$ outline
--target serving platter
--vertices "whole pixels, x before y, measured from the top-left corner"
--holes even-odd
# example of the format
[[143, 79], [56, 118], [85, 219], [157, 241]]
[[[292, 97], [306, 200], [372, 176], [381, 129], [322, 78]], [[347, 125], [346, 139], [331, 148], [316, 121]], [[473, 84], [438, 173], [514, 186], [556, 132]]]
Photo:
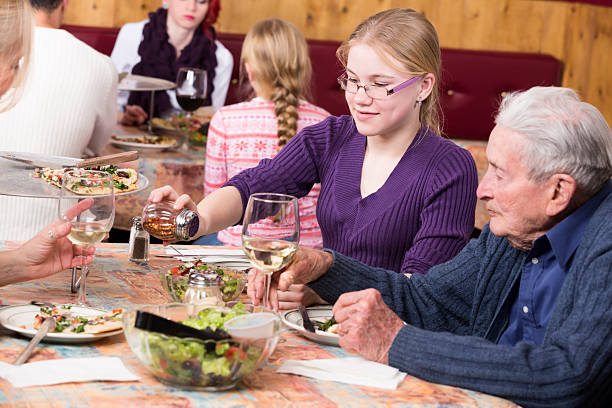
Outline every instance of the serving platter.
[[[34, 167], [6, 159], [0, 158], [0, 176], [2, 180], [0, 184], [0, 195], [41, 198], [58, 198], [60, 193], [60, 188], [50, 184], [39, 178], [33, 177], [33, 173]], [[132, 191], [117, 193], [114, 195], [118, 196], [130, 194], [141, 191], [149, 185], [149, 180], [143, 174], [138, 173], [137, 189]]]
[[[33, 328], [35, 315], [39, 313], [41, 307], [29, 304], [25, 305], [17, 305], [4, 307], [0, 309], [0, 324], [6, 328], [27, 337], [31, 338], [38, 332]], [[41, 341], [53, 343], [64, 343], [68, 344], [92, 342], [103, 338], [120, 334], [123, 330], [118, 328], [117, 330], [95, 334], [87, 333], [48, 333]], [[75, 315], [87, 317], [94, 317], [106, 313], [105, 310], [79, 306], [71, 306], [71, 312]]]
[[118, 85], [118, 90], [123, 91], [156, 91], [172, 89], [176, 87], [175, 83], [170, 81], [158, 78], [139, 75], [131, 74], [122, 75]]
[[[281, 318], [284, 324], [293, 329], [299, 332], [299, 334], [318, 343], [335, 346], [339, 346], [339, 336], [333, 333], [329, 333], [316, 329], [315, 334], [303, 328], [303, 320], [298, 309], [293, 309], [284, 312], [281, 314]], [[313, 322], [324, 322], [330, 319], [333, 315], [333, 305], [323, 305], [319, 306], [307, 307], [306, 310], [308, 315]]]

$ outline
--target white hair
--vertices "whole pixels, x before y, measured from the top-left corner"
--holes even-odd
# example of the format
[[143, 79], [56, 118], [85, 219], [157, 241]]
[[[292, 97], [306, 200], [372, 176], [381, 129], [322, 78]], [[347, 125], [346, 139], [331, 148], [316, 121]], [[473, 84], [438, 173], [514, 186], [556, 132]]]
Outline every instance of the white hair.
[[612, 131], [601, 113], [591, 104], [581, 101], [574, 90], [560, 87], [534, 87], [526, 91], [509, 93], [502, 101], [495, 121], [497, 125], [508, 128], [524, 136], [527, 140], [522, 149], [522, 162], [529, 170], [530, 177], [536, 181], [542, 181], [556, 173], [566, 173], [576, 180], [578, 188], [588, 195], [595, 193], [612, 177]]

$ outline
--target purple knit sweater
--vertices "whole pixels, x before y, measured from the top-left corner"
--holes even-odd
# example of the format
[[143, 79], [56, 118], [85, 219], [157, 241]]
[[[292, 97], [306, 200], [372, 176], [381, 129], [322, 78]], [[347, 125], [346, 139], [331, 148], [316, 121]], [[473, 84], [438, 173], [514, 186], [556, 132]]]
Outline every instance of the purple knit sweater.
[[425, 273], [433, 266], [450, 259], [464, 247], [474, 227], [476, 196], [475, 192], [478, 181], [475, 164], [469, 152], [425, 129], [421, 129], [383, 186], [363, 199], [360, 192], [361, 173], [367, 139], [357, 131], [354, 121], [350, 116], [330, 117], [318, 124], [305, 128], [284, 147], [274, 159], [263, 159], [257, 167], [243, 171], [225, 184], [235, 186], [240, 191], [245, 209], [250, 194], [258, 192], [279, 192], [301, 197], [307, 194], [314, 183], [321, 182], [321, 191], [317, 206], [317, 217], [321, 228], [324, 246], [369, 265], [404, 273]]

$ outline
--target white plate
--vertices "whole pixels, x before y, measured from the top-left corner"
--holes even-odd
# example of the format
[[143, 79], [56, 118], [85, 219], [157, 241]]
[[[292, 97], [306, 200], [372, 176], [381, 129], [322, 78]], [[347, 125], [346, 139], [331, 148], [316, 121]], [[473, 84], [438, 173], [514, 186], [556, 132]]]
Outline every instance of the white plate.
[[172, 89], [176, 87], [175, 83], [170, 81], [158, 78], [139, 75], [128, 74], [128, 75], [123, 76], [118, 85], [118, 90], [123, 91], [152, 91]]
[[177, 138], [170, 136], [174, 141], [174, 143], [168, 144], [147, 144], [138, 142], [128, 141], [131, 139], [135, 139], [144, 136], [140, 135], [117, 135], [117, 137], [121, 138], [126, 140], [119, 140], [111, 139], [110, 142], [111, 144], [121, 148], [130, 149], [134, 149], [144, 151], [159, 151], [167, 149], [173, 149], [179, 147], [182, 143]]
[[[315, 334], [303, 328], [303, 320], [298, 309], [294, 309], [282, 313], [281, 316], [283, 322], [289, 327], [298, 331], [301, 335], [310, 339], [316, 342], [328, 345], [339, 346], [339, 337], [337, 334], [329, 333], [316, 329]], [[329, 320], [333, 315], [333, 306], [329, 305], [324, 305], [322, 306], [315, 306], [306, 308], [308, 315], [313, 322], [317, 321], [322, 322]]]
[[[36, 334], [37, 330], [33, 329], [34, 319], [35, 315], [39, 313], [41, 307], [33, 305], [17, 305], [5, 307], [0, 310], [0, 323], [6, 328], [27, 337], [32, 337]], [[44, 337], [42, 341], [54, 343], [80, 343], [91, 342], [106, 337], [112, 336], [121, 333], [122, 329], [97, 334], [81, 333], [49, 333]], [[74, 315], [85, 316], [98, 316], [107, 312], [104, 310], [78, 306], [72, 306], [71, 311]]]

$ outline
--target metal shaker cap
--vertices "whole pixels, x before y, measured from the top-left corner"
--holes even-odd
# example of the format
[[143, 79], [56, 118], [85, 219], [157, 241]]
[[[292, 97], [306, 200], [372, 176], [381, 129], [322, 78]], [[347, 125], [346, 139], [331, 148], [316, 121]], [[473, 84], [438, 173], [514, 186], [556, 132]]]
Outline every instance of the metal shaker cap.
[[140, 217], [134, 217], [130, 220], [132, 221], [132, 225], [138, 229], [143, 229], [142, 218]]
[[176, 218], [176, 230], [175, 234], [177, 239], [183, 241], [188, 240], [196, 234], [199, 228], [199, 218], [197, 214], [192, 211], [188, 209], [182, 209]]
[[216, 273], [203, 273], [200, 271], [195, 271], [189, 273], [188, 280], [188, 285], [195, 287], [213, 287], [221, 285], [221, 280], [220, 276]]

